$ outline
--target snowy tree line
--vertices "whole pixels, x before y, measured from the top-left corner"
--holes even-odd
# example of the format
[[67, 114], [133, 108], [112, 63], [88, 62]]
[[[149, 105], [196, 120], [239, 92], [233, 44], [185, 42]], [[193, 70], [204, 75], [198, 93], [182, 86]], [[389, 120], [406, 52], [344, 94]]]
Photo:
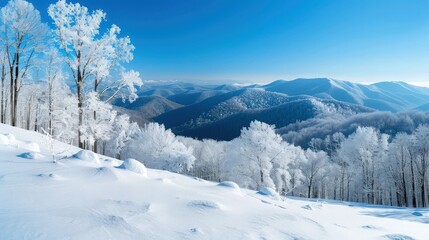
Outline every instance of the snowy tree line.
[[358, 127], [356, 131], [348, 136], [338, 132], [328, 136], [324, 139], [311, 139], [308, 150], [292, 145], [282, 139], [273, 126], [253, 120], [249, 127], [243, 128], [239, 137], [231, 141], [199, 140], [174, 135], [171, 131], [156, 123], [151, 123], [138, 130], [137, 137], [130, 139], [124, 148], [124, 157], [136, 158], [149, 167], [187, 174], [211, 181], [233, 181], [244, 187], [257, 190], [264, 187], [273, 188], [282, 195], [350, 201], [397, 206], [428, 207], [429, 133], [429, 126], [421, 125], [411, 134], [399, 133], [394, 136], [383, 134], [373, 127]]
[[287, 141], [303, 147], [307, 147], [312, 138], [324, 138], [337, 132], [341, 132], [348, 135], [356, 131], [357, 127], [362, 126], [374, 127], [384, 133], [391, 135], [395, 135], [400, 132], [412, 133], [420, 125], [429, 124], [429, 112], [410, 110], [411, 111], [398, 112], [378, 111], [363, 113], [359, 113], [351, 115], [346, 115], [339, 113], [322, 114], [309, 119], [292, 123], [284, 127], [277, 129], [277, 132]]
[[176, 136], [162, 125], [151, 123], [140, 128], [125, 115], [120, 115], [112, 109], [111, 100], [121, 98], [125, 101], [133, 101], [137, 98], [136, 89], [143, 84], [138, 72], [127, 69], [126, 64], [132, 60], [134, 47], [128, 36], [122, 36], [119, 26], [105, 27], [106, 14], [102, 10], [92, 11], [77, 3], [71, 3], [61, 0], [49, 6], [48, 13], [52, 22], [43, 22], [37, 9], [30, 3], [24, 0], [10, 0], [0, 10], [0, 73], [1, 80], [0, 121], [10, 125], [45, 133], [58, 140], [110, 156], [123, 159], [131, 157], [139, 160], [149, 167], [187, 174], [213, 181], [232, 180], [244, 187], [255, 189], [270, 187], [285, 195], [321, 198], [400, 206], [427, 207], [429, 199], [428, 186], [429, 154], [429, 126], [421, 125], [411, 132], [386, 135], [371, 127], [358, 127], [356, 131], [346, 136], [340, 132], [331, 134], [323, 139], [313, 138], [305, 149], [287, 142], [275, 131], [273, 126], [257, 121], [252, 122], [249, 127], [243, 128], [239, 137], [229, 142], [221, 142], [213, 140], [199, 140]]

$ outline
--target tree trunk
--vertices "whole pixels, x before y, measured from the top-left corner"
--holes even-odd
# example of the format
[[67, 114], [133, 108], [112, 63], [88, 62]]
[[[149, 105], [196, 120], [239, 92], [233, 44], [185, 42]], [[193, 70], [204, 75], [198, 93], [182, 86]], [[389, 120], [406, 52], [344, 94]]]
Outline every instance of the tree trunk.
[[14, 90], [13, 92], [14, 86], [14, 77], [13, 70], [14, 70], [13, 66], [10, 66], [9, 70], [10, 72], [10, 103], [9, 101], [10, 107], [10, 124], [13, 125], [13, 121], [12, 118], [14, 110], [13, 111], [14, 94]]
[[312, 177], [309, 181], [308, 190], [307, 194], [307, 198], [310, 198], [311, 196], [312, 181]]
[[53, 136], [53, 81], [52, 76], [49, 76], [48, 91], [49, 96], [48, 97], [48, 102], [49, 106], [48, 115], [49, 119], [48, 120], [48, 131], [51, 136]]
[[5, 111], [4, 113], [5, 107], [5, 83], [6, 75], [5, 66], [6, 65], [2, 64], [1, 75], [1, 110], [0, 109], [1, 113], [1, 123], [5, 123]]
[[[98, 139], [97, 141], [96, 136], [94, 136], [94, 142], [93, 151], [96, 153], [98, 153]], [[97, 93], [99, 80], [96, 78], [94, 82], [94, 92]], [[97, 114], [95, 110], [93, 112], [93, 118], [94, 122], [95, 122], [97, 118]]]
[[403, 167], [402, 172], [402, 186], [403, 194], [404, 202], [404, 206], [408, 207], [408, 199], [407, 190], [405, 178], [405, 170]]
[[39, 106], [36, 107], [35, 116], [34, 131], [37, 132], [38, 132], [39, 129], [38, 126], [39, 123], [38, 122]]
[[[77, 72], [77, 87], [78, 107], [78, 132], [78, 144], [79, 148], [84, 148], [84, 144], [82, 141], [82, 136], [80, 128], [82, 127], [83, 123], [83, 79], [81, 71], [79, 65]], [[80, 55], [80, 51], [78, 55], [79, 57]]]
[[424, 209], [425, 205], [425, 197], [424, 193], [425, 195], [424, 186], [424, 179], [421, 179], [421, 184], [420, 188], [421, 194], [421, 207], [423, 207]]
[[31, 96], [28, 102], [27, 111], [26, 125], [26, 129], [29, 130], [30, 130], [31, 116], [31, 104], [33, 96]]
[[[99, 142], [96, 138], [96, 136], [94, 136], [94, 142], [93, 151], [96, 153], [98, 153], [98, 144]], [[93, 119], [95, 122], [97, 118], [96, 115], [96, 111], [94, 111], [93, 114]]]
[[351, 180], [348, 176], [347, 178], [347, 201], [350, 201], [350, 182]]
[[13, 104], [12, 119], [12, 126], [17, 126], [17, 109], [18, 97], [19, 85], [18, 87], [19, 79], [19, 65], [20, 57], [19, 53], [16, 53], [15, 73], [15, 77], [13, 81], [14, 81], [13, 90], [14, 96], [12, 106]]
[[336, 185], [337, 181], [337, 178], [335, 178], [335, 182], [333, 190], [333, 200], [337, 200], [337, 183]]
[[421, 184], [421, 193], [422, 203], [422, 207], [426, 208], [428, 205], [426, 199], [427, 199], [426, 192], [426, 179], [427, 177], [426, 170], [422, 170], [424, 171], [422, 175]]
[[416, 192], [415, 180], [414, 167], [413, 161], [411, 158], [411, 171], [412, 187], [412, 205], [413, 207], [417, 207], [417, 203]]

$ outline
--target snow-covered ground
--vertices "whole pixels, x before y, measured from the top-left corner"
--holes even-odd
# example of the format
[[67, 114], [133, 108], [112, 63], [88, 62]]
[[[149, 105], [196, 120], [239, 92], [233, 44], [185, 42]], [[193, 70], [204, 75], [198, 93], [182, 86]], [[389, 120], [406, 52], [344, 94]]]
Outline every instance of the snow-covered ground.
[[64, 158], [52, 164], [47, 138], [42, 135], [0, 124], [0, 239], [132, 239], [393, 239], [429, 239], [429, 209], [414, 209], [383, 207], [341, 202], [289, 198], [279, 199], [267, 189], [260, 192], [240, 189], [232, 183], [219, 184], [190, 177], [157, 170], [145, 169], [131, 160], [124, 164], [117, 160], [85, 152], [75, 155], [80, 149], [60, 143], [55, 144], [56, 151]]

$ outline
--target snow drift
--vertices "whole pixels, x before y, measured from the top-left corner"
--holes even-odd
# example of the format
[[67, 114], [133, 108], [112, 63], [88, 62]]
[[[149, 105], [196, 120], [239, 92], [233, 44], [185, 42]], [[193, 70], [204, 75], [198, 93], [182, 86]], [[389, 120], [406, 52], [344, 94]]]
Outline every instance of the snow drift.
[[98, 155], [93, 152], [86, 150], [81, 150], [72, 156], [75, 158], [84, 161], [91, 162], [99, 164], [100, 162]]
[[143, 176], [147, 176], [147, 170], [145, 166], [140, 162], [134, 159], [129, 158], [123, 161], [123, 163], [117, 168], [125, 169], [132, 172], [139, 174]]

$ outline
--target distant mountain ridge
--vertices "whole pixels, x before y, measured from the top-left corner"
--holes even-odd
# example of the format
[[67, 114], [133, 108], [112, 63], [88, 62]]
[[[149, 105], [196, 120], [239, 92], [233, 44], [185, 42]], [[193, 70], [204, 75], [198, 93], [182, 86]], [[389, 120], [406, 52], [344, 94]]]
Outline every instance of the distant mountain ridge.
[[141, 96], [131, 103], [124, 102], [119, 99], [113, 103], [114, 107], [118, 112], [128, 114], [131, 120], [138, 123], [140, 125], [150, 122], [153, 118], [162, 114], [182, 107], [182, 105], [171, 101], [163, 97], [159, 96]]
[[364, 106], [383, 111], [400, 111], [412, 109], [426, 103], [429, 103], [429, 89], [418, 87], [402, 82], [383, 82], [367, 85], [325, 78], [309, 79], [301, 79], [303, 78], [290, 81], [281, 80], [262, 86], [264, 90], [282, 93], [292, 96], [301, 95], [308, 95], [325, 99], [331, 99]]
[[241, 128], [246, 126], [253, 120], [258, 120], [273, 124], [280, 128], [299, 121], [304, 121], [325, 114], [333, 113], [348, 116], [367, 112], [382, 111], [396, 112], [401, 111], [429, 111], [429, 88], [419, 87], [403, 82], [381, 82], [367, 85], [325, 78], [308, 79], [300, 78], [290, 81], [280, 80], [264, 85], [250, 85], [246, 86], [234, 85], [200, 85], [189, 83], [172, 83], [160, 85], [152, 84], [144, 86], [139, 93], [140, 98], [133, 103], [114, 102], [118, 111], [129, 114], [131, 118], [141, 124], [151, 121], [155, 121], [163, 124], [177, 134], [200, 138], [212, 138], [220, 140], [229, 140], [239, 135]]
[[238, 136], [242, 128], [247, 126], [253, 120], [257, 120], [276, 125], [278, 127], [282, 127], [292, 123], [314, 117], [319, 114], [325, 114], [332, 112], [346, 114], [352, 114], [372, 111], [371, 109], [358, 105], [348, 104], [333, 100], [321, 99], [309, 96], [289, 96], [256, 88], [248, 88], [235, 91], [207, 99], [199, 103], [174, 110], [163, 114], [153, 119], [155, 121], [164, 124], [167, 128], [171, 128], [176, 133], [182, 135], [199, 138], [213, 138], [219, 140], [229, 140]]

